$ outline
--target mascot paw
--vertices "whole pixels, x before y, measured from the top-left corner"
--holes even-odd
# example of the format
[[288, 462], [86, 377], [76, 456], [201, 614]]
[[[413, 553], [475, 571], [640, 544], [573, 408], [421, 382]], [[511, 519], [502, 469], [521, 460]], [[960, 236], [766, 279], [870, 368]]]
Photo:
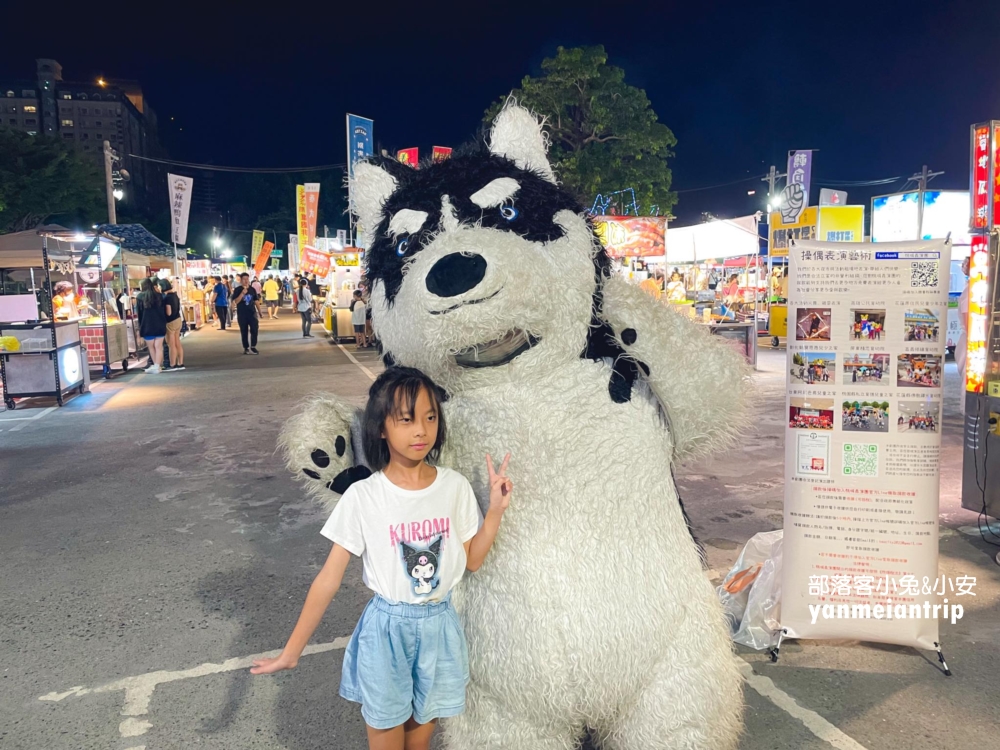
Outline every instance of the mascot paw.
[[370, 475], [370, 471], [365, 466], [358, 466], [351, 441], [351, 428], [357, 409], [328, 394], [320, 394], [309, 398], [301, 412], [288, 420], [282, 430], [278, 444], [283, 448], [288, 468], [305, 485], [308, 492], [322, 502], [333, 502], [353, 483]]

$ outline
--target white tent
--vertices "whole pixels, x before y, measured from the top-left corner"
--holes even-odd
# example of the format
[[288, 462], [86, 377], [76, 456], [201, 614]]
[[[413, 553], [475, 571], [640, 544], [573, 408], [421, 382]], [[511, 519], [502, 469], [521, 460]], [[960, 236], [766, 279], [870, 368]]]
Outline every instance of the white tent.
[[758, 254], [760, 246], [757, 227], [758, 214], [729, 220], [717, 220], [686, 227], [669, 227], [667, 231], [667, 252], [666, 259], [668, 264], [696, 263], [712, 259], [720, 259]]
[[[34, 229], [10, 234], [0, 235], [0, 269], [42, 268], [42, 238], [39, 231], [64, 232], [70, 231], [54, 224]], [[51, 237], [48, 241], [48, 251], [51, 260], [63, 262], [68, 261], [73, 250], [83, 250], [93, 240], [91, 235], [78, 242], [66, 242]]]

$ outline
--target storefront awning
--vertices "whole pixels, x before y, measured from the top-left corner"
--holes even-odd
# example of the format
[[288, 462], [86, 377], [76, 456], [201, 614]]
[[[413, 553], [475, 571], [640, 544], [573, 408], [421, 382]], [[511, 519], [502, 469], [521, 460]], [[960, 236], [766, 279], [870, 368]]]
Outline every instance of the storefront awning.
[[669, 227], [667, 231], [667, 262], [677, 264], [701, 262], [706, 260], [738, 257], [758, 254], [760, 245], [757, 227], [757, 214], [729, 220], [718, 220], [686, 227]]
[[112, 239], [120, 244], [121, 249], [138, 255], [168, 257], [173, 260], [174, 254], [173, 248], [158, 238], [150, 232], [141, 224], [122, 224], [112, 225], [106, 224], [98, 227], [97, 233]]

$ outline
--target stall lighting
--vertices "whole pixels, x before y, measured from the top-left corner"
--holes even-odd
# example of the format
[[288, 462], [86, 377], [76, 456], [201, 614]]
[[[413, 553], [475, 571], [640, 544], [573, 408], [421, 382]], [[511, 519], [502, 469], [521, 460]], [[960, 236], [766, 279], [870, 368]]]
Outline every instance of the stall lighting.
[[989, 239], [985, 236], [974, 236], [972, 242], [969, 279], [970, 288], [965, 382], [967, 391], [978, 393], [983, 391], [987, 354], [989, 272]]
[[122, 200], [124, 196], [124, 193], [122, 189], [115, 189], [113, 192], [114, 198], [117, 200]]

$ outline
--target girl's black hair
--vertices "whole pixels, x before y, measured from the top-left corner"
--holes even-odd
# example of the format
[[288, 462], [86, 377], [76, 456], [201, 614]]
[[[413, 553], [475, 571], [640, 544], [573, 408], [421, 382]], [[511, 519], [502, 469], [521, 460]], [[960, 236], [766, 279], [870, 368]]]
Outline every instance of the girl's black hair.
[[146, 308], [158, 308], [163, 304], [161, 295], [155, 282], [151, 278], [146, 278], [141, 282], [142, 296], [142, 305]]
[[379, 375], [369, 390], [369, 398], [363, 415], [362, 438], [364, 453], [370, 469], [374, 472], [380, 471], [388, 465], [390, 458], [388, 445], [382, 434], [386, 420], [413, 413], [417, 397], [421, 389], [426, 389], [437, 416], [438, 427], [437, 438], [427, 457], [433, 462], [437, 461], [446, 438], [446, 426], [441, 404], [447, 400], [446, 394], [431, 378], [418, 369], [393, 365]]

